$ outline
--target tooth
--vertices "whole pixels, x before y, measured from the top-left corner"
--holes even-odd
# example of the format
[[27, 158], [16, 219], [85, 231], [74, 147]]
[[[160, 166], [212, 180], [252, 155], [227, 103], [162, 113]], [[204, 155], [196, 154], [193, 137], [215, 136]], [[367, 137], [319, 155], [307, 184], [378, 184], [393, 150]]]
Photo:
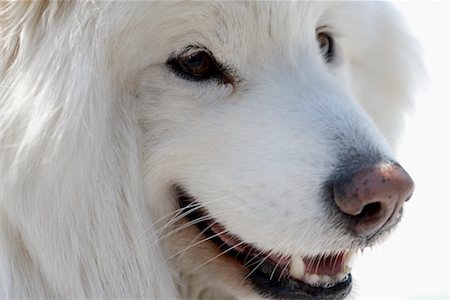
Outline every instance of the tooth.
[[[356, 252], [349, 250], [346, 256], [346, 267], [347, 267], [351, 270], [357, 258]], [[347, 273], [349, 273], [348, 271]]]
[[327, 275], [321, 275], [323, 276], [319, 276], [319, 283], [322, 287], [326, 288], [330, 288], [330, 287], [335, 285], [332, 283], [331, 277]]
[[324, 276], [320, 276], [319, 281], [322, 284], [326, 284], [331, 281], [331, 277], [327, 275], [322, 275]]
[[343, 273], [347, 274], [351, 273], [352, 268], [347, 265], [344, 267], [344, 272]]
[[319, 275], [315, 274], [306, 274], [305, 279], [308, 284], [313, 285], [313, 286], [318, 284], [319, 282]]
[[346, 273], [340, 272], [342, 273], [337, 274], [336, 279], [337, 277], [338, 282], [342, 282], [345, 281], [348, 275]]
[[301, 257], [292, 257], [290, 264], [290, 269], [289, 271], [291, 276], [297, 278], [297, 279], [301, 279], [304, 275], [305, 271], [305, 265]]

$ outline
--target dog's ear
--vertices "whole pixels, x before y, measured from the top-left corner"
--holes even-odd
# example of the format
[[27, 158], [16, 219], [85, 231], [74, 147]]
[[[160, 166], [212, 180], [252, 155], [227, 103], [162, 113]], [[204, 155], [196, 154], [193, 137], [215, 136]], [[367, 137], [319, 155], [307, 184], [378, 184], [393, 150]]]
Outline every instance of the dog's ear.
[[[84, 1], [7, 1], [1, 3], [1, 29], [0, 102], [1, 117], [0, 126], [0, 176], [0, 236], [6, 247], [0, 247], [1, 256], [6, 258], [5, 275], [11, 283], [5, 290], [11, 290], [11, 298], [92, 297], [176, 298], [176, 291], [168, 265], [164, 261], [150, 212], [144, 209], [146, 200], [142, 180], [142, 164], [139, 143], [140, 134], [135, 108], [123, 98], [124, 91], [111, 75], [104, 33], [98, 27], [102, 13], [119, 5], [113, 3]], [[103, 26], [110, 26], [104, 19]]]
[[352, 34], [344, 37], [346, 45], [345, 50], [350, 62], [351, 82], [357, 99], [369, 114], [393, 147], [399, 131], [403, 124], [403, 114], [412, 108], [414, 95], [424, 78], [424, 69], [421, 59], [421, 51], [419, 45], [410, 33], [400, 13], [392, 4], [381, 2], [367, 3], [352, 3], [354, 14], [347, 14], [346, 25]]

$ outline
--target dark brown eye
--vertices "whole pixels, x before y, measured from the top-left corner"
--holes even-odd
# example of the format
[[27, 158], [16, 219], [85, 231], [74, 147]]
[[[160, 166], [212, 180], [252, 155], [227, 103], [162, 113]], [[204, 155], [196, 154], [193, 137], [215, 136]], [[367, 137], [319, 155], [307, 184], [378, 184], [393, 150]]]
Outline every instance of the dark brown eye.
[[212, 75], [216, 68], [214, 63], [210, 55], [206, 51], [202, 51], [187, 57], [179, 57], [178, 62], [183, 71], [187, 74], [193, 76], [202, 78], [207, 77]]
[[317, 39], [321, 53], [327, 62], [331, 62], [333, 60], [334, 56], [334, 43], [333, 39], [329, 34], [324, 32], [321, 32], [317, 34]]
[[193, 46], [189, 46], [185, 52], [192, 52], [190, 53], [181, 53], [180, 55], [170, 58], [167, 63], [176, 74], [184, 79], [194, 81], [205, 81], [211, 79], [215, 79], [219, 80], [223, 83], [232, 83], [232, 78], [225, 69], [217, 62], [209, 51], [201, 49], [192, 53]]

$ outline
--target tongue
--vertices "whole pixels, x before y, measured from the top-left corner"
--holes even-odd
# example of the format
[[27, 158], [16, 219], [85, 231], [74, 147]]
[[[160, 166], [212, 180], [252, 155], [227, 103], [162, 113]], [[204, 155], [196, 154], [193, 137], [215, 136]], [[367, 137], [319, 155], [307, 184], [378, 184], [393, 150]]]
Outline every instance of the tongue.
[[305, 257], [303, 259], [305, 266], [305, 273], [321, 275], [333, 276], [345, 271], [344, 270], [345, 266], [345, 253], [341, 253], [339, 254], [330, 256], [322, 257], [315, 257], [311, 258]]

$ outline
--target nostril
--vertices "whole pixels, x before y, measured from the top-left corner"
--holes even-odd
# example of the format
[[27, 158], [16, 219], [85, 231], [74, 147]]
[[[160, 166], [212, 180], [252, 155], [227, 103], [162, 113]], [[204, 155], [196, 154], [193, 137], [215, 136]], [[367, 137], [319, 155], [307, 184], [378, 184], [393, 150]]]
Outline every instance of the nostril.
[[381, 203], [379, 202], [373, 202], [375, 203], [370, 203], [364, 206], [364, 207], [360, 214], [355, 217], [362, 219], [366, 219], [373, 218], [380, 214], [382, 207]]

